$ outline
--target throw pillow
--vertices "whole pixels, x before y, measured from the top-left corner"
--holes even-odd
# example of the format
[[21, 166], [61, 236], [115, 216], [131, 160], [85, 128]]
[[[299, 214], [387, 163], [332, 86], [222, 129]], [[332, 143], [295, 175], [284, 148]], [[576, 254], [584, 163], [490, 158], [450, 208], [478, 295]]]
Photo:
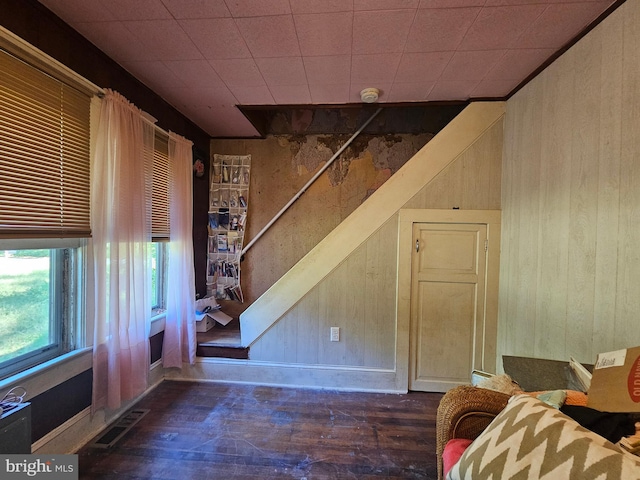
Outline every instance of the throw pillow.
[[446, 443], [442, 456], [443, 468], [443, 472], [445, 476], [448, 473], [452, 466], [456, 464], [466, 449], [473, 441], [469, 439], [459, 438], [453, 438]]
[[640, 460], [622, 450], [598, 435], [586, 429], [556, 409], [533, 397], [526, 395], [519, 395], [512, 398], [507, 406], [466, 450], [458, 462], [451, 469], [446, 478], [450, 480], [472, 479], [503, 480], [509, 479], [526, 480], [596, 480], [640, 480]]

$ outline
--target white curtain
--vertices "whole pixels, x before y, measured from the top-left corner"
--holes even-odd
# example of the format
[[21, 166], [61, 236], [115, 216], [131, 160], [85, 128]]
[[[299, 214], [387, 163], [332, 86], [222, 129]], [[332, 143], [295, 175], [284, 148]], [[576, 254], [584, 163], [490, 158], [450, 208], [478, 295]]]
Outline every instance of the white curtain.
[[193, 364], [195, 360], [196, 344], [195, 309], [195, 284], [192, 223], [193, 225], [192, 143], [180, 136], [170, 132], [168, 144], [169, 169], [170, 231], [166, 318], [163, 345], [163, 364], [164, 368], [181, 367], [183, 362]]
[[147, 255], [148, 243], [151, 239], [149, 190], [152, 174], [154, 127], [144, 120], [141, 111], [116, 92], [107, 90], [102, 102], [95, 151], [92, 159], [91, 176], [92, 239], [94, 306], [93, 310], [94, 326], [93, 365], [93, 411], [106, 407], [117, 408], [124, 402], [144, 392], [148, 385], [149, 359], [149, 333], [151, 309], [150, 267]]

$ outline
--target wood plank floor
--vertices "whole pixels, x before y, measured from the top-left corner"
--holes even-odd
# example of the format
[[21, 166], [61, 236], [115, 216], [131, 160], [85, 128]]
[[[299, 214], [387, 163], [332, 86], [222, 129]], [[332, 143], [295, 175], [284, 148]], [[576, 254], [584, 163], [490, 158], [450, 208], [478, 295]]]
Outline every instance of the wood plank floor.
[[86, 447], [79, 451], [80, 479], [156, 480], [230, 479], [436, 479], [435, 446], [435, 413], [442, 394], [413, 392], [406, 395], [344, 392], [227, 384], [164, 381], [136, 405], [139, 409], [151, 409], [121, 440], [108, 450]]

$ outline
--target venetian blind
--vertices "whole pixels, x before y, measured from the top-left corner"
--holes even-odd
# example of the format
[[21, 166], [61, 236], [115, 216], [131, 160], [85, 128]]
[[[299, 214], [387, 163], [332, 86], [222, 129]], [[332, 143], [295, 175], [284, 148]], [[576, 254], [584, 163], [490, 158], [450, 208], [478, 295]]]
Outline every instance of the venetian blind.
[[47, 237], [88, 237], [90, 232], [90, 95], [27, 64], [8, 53], [0, 49], [0, 238], [17, 237], [24, 238]]
[[160, 132], [156, 132], [154, 145], [153, 166], [153, 183], [151, 212], [152, 220], [152, 236], [154, 240], [169, 239], [170, 230], [169, 209], [169, 170], [168, 147], [168, 137], [164, 134]]

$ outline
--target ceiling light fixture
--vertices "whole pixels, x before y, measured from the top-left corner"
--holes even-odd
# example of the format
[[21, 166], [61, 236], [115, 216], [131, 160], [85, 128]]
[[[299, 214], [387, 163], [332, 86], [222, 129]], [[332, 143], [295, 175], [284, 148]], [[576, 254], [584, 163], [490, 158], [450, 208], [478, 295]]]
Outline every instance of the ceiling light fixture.
[[364, 88], [360, 93], [362, 102], [367, 103], [373, 103], [377, 101], [378, 100], [380, 91], [376, 88]]

